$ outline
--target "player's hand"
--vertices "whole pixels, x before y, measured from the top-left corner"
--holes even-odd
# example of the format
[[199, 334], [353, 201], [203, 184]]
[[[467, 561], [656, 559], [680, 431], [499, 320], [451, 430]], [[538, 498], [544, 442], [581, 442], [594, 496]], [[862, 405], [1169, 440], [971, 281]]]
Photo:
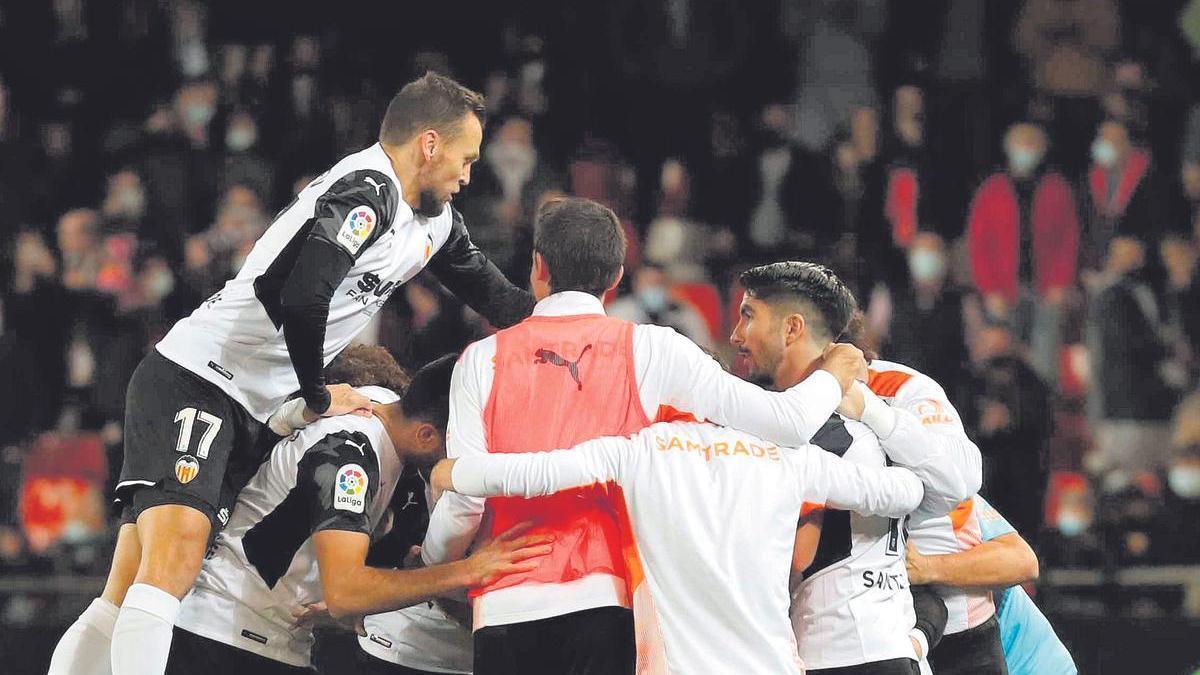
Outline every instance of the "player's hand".
[[866, 386], [857, 380], [852, 385], [845, 393], [841, 402], [835, 411], [847, 419], [856, 420], [861, 420], [865, 407], [866, 400], [864, 391]]
[[506, 575], [531, 571], [537, 568], [542, 562], [541, 558], [550, 553], [554, 537], [549, 535], [538, 535], [522, 536], [534, 523], [526, 521], [513, 527], [482, 547], [466, 559], [468, 574], [471, 586], [485, 586]]
[[409, 551], [404, 558], [402, 562], [402, 569], [418, 569], [425, 566], [424, 562], [421, 556], [422, 551], [422, 547], [414, 545], [410, 547]]
[[922, 585], [936, 583], [935, 562], [936, 556], [928, 556], [920, 553], [910, 540], [906, 547], [906, 567], [910, 583], [914, 585]]
[[843, 393], [847, 393], [855, 379], [866, 376], [867, 364], [863, 352], [853, 345], [844, 343], [833, 343], [826, 347], [820, 360], [819, 368], [831, 373], [838, 381]]
[[318, 415], [305, 406], [304, 413], [305, 422], [310, 423], [321, 417], [330, 417], [347, 414], [363, 417], [369, 417], [372, 413], [372, 404], [369, 398], [360, 393], [348, 384], [334, 384], [326, 387], [330, 395], [330, 404], [327, 410], [322, 414]]
[[452, 470], [455, 460], [453, 459], [441, 459], [434, 467], [431, 473], [430, 483], [435, 492], [453, 491], [452, 474]]
[[318, 626], [337, 627], [353, 630], [356, 634], [363, 637], [367, 635], [364, 624], [364, 616], [349, 617], [341, 621], [335, 620], [329, 613], [325, 602], [318, 602], [306, 605], [299, 609], [293, 609], [291, 613], [297, 627], [310, 626], [314, 627]]

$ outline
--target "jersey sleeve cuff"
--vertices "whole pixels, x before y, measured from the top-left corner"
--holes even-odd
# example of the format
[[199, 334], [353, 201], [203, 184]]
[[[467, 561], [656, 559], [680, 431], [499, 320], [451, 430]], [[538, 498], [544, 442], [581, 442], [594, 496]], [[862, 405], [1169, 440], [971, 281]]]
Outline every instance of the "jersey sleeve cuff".
[[909, 633], [910, 637], [918, 643], [920, 651], [918, 655], [918, 661], [927, 658], [929, 653], [929, 642], [928, 638], [922, 630], [918, 628], [914, 628]]
[[881, 441], [890, 437], [896, 429], [897, 421], [897, 416], [895, 411], [869, 389], [856, 383], [855, 386], [860, 386], [864, 396], [864, 408], [860, 420], [869, 427]]

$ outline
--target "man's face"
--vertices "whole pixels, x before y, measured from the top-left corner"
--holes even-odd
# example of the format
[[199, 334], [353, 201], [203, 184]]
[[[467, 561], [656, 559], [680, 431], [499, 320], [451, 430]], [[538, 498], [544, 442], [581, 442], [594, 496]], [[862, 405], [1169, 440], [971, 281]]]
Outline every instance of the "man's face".
[[740, 307], [739, 320], [730, 337], [731, 344], [737, 348], [739, 357], [745, 358], [748, 366], [750, 379], [762, 383], [772, 383], [782, 361], [786, 344], [785, 339], [784, 322], [777, 318], [769, 305], [763, 301], [745, 294]]
[[444, 206], [463, 187], [469, 184], [471, 166], [479, 157], [482, 138], [482, 125], [473, 113], [466, 113], [457, 132], [451, 136], [440, 135], [431, 156], [421, 168], [418, 177], [420, 191], [420, 202], [416, 212], [427, 217], [433, 217], [441, 213]]

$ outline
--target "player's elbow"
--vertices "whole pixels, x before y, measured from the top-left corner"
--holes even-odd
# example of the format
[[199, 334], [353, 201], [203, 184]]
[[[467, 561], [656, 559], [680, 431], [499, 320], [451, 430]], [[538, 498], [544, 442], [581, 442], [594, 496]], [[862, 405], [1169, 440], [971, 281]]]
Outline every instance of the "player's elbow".
[[326, 588], [324, 592], [324, 601], [331, 617], [336, 620], [341, 621], [364, 613], [354, 600], [355, 595], [345, 588], [343, 584], [334, 584], [332, 588]]
[[1018, 541], [1014, 545], [1015, 553], [1014, 560], [1016, 564], [1014, 566], [1021, 579], [1018, 583], [1022, 583], [1036, 581], [1040, 575], [1040, 567], [1038, 559], [1034, 551], [1023, 538], [1018, 537]]

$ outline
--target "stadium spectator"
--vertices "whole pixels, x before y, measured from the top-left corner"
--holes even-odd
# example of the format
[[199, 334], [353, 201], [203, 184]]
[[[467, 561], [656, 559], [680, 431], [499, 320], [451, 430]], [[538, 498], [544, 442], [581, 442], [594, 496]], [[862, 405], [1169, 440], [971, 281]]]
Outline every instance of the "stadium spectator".
[[230, 116], [224, 138], [225, 151], [217, 182], [218, 189], [223, 192], [236, 185], [247, 186], [254, 190], [259, 200], [274, 200], [276, 196], [276, 172], [274, 164], [260, 151], [259, 126], [255, 117], [249, 111], [239, 110]]
[[1016, 529], [1032, 536], [1040, 530], [1047, 479], [1049, 441], [1052, 430], [1051, 392], [1021, 355], [1011, 330], [1004, 322], [991, 320], [976, 332], [971, 346], [972, 380], [972, 396], [967, 400], [974, 403], [970, 436], [978, 441], [985, 462], [983, 493], [1006, 514]]
[[1116, 120], [1108, 120], [1099, 126], [1091, 151], [1093, 163], [1087, 175], [1085, 218], [1085, 232], [1081, 257], [1085, 268], [1093, 271], [1099, 269], [1109, 251], [1109, 241], [1118, 236], [1147, 238], [1161, 225], [1161, 204], [1156, 203], [1150, 155], [1147, 151], [1134, 145], [1126, 125]]
[[1079, 239], [1079, 226], [1072, 189], [1061, 174], [1043, 164], [1048, 142], [1040, 126], [1023, 123], [1009, 127], [1004, 143], [1008, 167], [989, 176], [976, 191], [969, 214], [968, 237], [973, 277], [989, 313], [1000, 319], [1012, 318], [1019, 340], [1032, 346], [1033, 364], [1043, 381], [1056, 382], [1062, 307], [1067, 293], [1074, 283]]
[[948, 277], [948, 261], [944, 243], [938, 235], [926, 232], [916, 235], [908, 251], [908, 261], [911, 291], [892, 294], [890, 328], [881, 351], [890, 360], [902, 363], [930, 376], [953, 394], [964, 383], [967, 349], [964, 327], [965, 298]]
[[1166, 272], [1166, 288], [1164, 296], [1164, 317], [1167, 336], [1170, 341], [1175, 359], [1183, 369], [1186, 377], [1180, 386], [1194, 387], [1197, 383], [1197, 369], [1200, 364], [1200, 309], [1200, 276], [1197, 272], [1197, 245], [1195, 241], [1179, 234], [1172, 233], [1165, 236], [1160, 245], [1160, 257]]
[[1111, 241], [1105, 272], [1110, 284], [1099, 292], [1090, 309], [1088, 332], [1093, 378], [1094, 449], [1087, 460], [1088, 468], [1096, 475], [1118, 470], [1127, 475], [1142, 471], [1152, 471], [1166, 466], [1169, 444], [1169, 420], [1176, 397], [1160, 375], [1162, 364], [1170, 356], [1169, 346], [1164, 339], [1159, 306], [1152, 288], [1145, 278], [1146, 243], [1131, 237], [1117, 237]]
[[632, 294], [615, 300], [606, 309], [609, 316], [641, 324], [653, 324], [673, 328], [703, 348], [711, 351], [716, 345], [705, 321], [693, 307], [672, 295], [669, 277], [663, 269], [652, 264], [646, 264], [633, 273]]

